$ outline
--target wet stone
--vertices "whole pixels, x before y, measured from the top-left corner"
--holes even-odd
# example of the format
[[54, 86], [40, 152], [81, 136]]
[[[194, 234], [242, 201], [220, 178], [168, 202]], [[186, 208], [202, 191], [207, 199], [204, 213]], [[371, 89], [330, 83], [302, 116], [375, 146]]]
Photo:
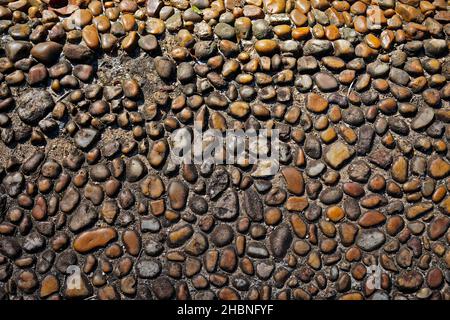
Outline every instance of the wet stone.
[[178, 226], [177, 226], [169, 233], [168, 238], [168, 242], [169, 246], [177, 247], [182, 245], [183, 244], [191, 237], [193, 233], [193, 228], [189, 225], [180, 225]]
[[335, 91], [339, 86], [337, 80], [331, 75], [327, 73], [323, 72], [319, 72], [314, 75], [314, 79], [316, 84], [320, 90], [325, 92], [330, 91]]
[[305, 44], [303, 48], [303, 54], [308, 56], [309, 55], [319, 55], [327, 53], [332, 50], [332, 44], [330, 41], [326, 40], [312, 39], [313, 40], [308, 40]]
[[184, 208], [185, 207], [188, 195], [188, 190], [185, 184], [180, 181], [172, 181], [168, 187], [168, 195], [170, 204], [173, 209], [179, 210]]
[[351, 158], [353, 154], [353, 150], [351, 149], [345, 144], [341, 142], [336, 142], [335, 144], [331, 145], [329, 149], [326, 151], [325, 156], [325, 160], [332, 168], [337, 169], [341, 167], [344, 162]]

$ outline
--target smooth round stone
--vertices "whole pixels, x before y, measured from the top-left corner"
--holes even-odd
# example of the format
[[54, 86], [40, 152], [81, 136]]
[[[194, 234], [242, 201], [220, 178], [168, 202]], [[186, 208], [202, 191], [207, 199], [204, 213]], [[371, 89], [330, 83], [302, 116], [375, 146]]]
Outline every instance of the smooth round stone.
[[6, 55], [10, 60], [14, 62], [24, 58], [28, 58], [31, 48], [32, 50], [32, 46], [30, 43], [23, 41], [10, 41], [12, 42], [7, 42], [5, 45], [5, 49]]
[[61, 44], [51, 41], [46, 42], [40, 43], [34, 46], [31, 50], [31, 55], [37, 60], [45, 64], [50, 64], [54, 62], [58, 59], [63, 48]]
[[416, 117], [415, 117], [411, 123], [411, 128], [414, 130], [420, 130], [428, 126], [433, 120], [435, 115], [433, 109], [425, 107], [421, 109], [420, 109]]
[[10, 258], [14, 258], [20, 255], [22, 251], [20, 244], [13, 238], [7, 237], [5, 237], [0, 240], [0, 253], [5, 256]]
[[17, 24], [15, 25], [10, 27], [8, 31], [9, 35], [13, 38], [17, 40], [26, 40], [28, 39], [30, 34], [31, 34], [31, 27], [25, 24]]
[[86, 60], [90, 60], [93, 56], [93, 51], [92, 51], [87, 47], [83, 45], [79, 45], [69, 44], [66, 43], [63, 48], [63, 53], [68, 60], [78, 62], [85, 62]]
[[82, 37], [87, 47], [93, 50], [97, 49], [100, 45], [100, 41], [98, 32], [95, 26], [93, 25], [89, 25], [85, 27], [84, 27], [82, 31]]
[[261, 39], [265, 39], [270, 38], [271, 28], [269, 24], [266, 20], [262, 19], [258, 19], [252, 23], [252, 33], [255, 38], [259, 40]]
[[197, 42], [194, 46], [194, 54], [198, 59], [203, 60], [204, 60], [212, 56], [216, 51], [217, 47], [215, 43], [216, 42], [204, 41], [199, 41], [201, 42]]
[[214, 33], [221, 39], [224, 39], [231, 40], [235, 38], [235, 29], [230, 25], [229, 24], [220, 22], [220, 23], [217, 24], [214, 29]]
[[166, 80], [170, 80], [175, 72], [176, 68], [175, 64], [167, 58], [157, 57], [154, 61], [155, 69], [158, 74], [162, 79]]
[[165, 32], [165, 29], [166, 27], [164, 23], [165, 22], [160, 19], [152, 18], [149, 18], [146, 23], [146, 30], [149, 34], [156, 35], [160, 35]]
[[127, 52], [131, 52], [136, 48], [138, 41], [139, 37], [137, 32], [135, 31], [130, 31], [126, 37], [122, 39], [121, 48]]
[[79, 27], [83, 27], [86, 26], [91, 23], [93, 17], [91, 11], [86, 9], [79, 9], [74, 12], [71, 17], [72, 21]]
[[241, 17], [237, 18], [234, 25], [238, 39], [247, 39], [249, 38], [251, 34], [252, 24], [250, 19], [246, 17]]
[[296, 78], [295, 83], [296, 88], [301, 92], [306, 92], [310, 90], [313, 85], [313, 81], [311, 77], [308, 75], [301, 75]]
[[98, 164], [91, 167], [90, 171], [90, 175], [93, 180], [99, 182], [104, 181], [108, 178], [110, 177], [110, 171], [106, 165], [104, 164]]
[[371, 76], [376, 78], [379, 77], [383, 77], [387, 75], [389, 71], [389, 66], [388, 64], [377, 61], [378, 62], [374, 62], [367, 65], [367, 71]]
[[188, 195], [188, 190], [185, 184], [180, 181], [174, 181], [171, 182], [168, 188], [168, 195], [170, 204], [173, 209], [178, 210], [182, 209], [185, 207]]
[[165, 22], [165, 26], [167, 29], [167, 30], [171, 32], [175, 32], [181, 29], [183, 23], [182, 19], [181, 14], [180, 12], [176, 12], [168, 18]]
[[[278, 25], [273, 27], [273, 31], [277, 36], [280, 39], [288, 37], [288, 35], [291, 33], [291, 29], [289, 25], [285, 24], [281, 25]], [[293, 37], [294, 39], [296, 38], [294, 37]]]
[[285, 40], [287, 41], [282, 41], [280, 44], [280, 48], [281, 52], [291, 53], [294, 54], [298, 52], [299, 50], [299, 43], [293, 40]]
[[90, 65], [85, 65], [79, 64], [81, 65], [76, 65], [73, 69], [73, 74], [79, 79], [84, 82], [87, 82], [93, 77], [94, 71], [93, 67]]
[[277, 42], [278, 41], [265, 39], [263, 40], [258, 40], [255, 44], [255, 48], [258, 53], [262, 55], [272, 55], [278, 50], [279, 46]]
[[322, 62], [328, 69], [335, 70], [340, 70], [344, 68], [345, 66], [345, 62], [343, 59], [336, 57], [332, 56], [329, 56], [322, 58]]
[[336, 90], [339, 86], [337, 80], [330, 74], [324, 72], [320, 72], [314, 75], [314, 81], [321, 91], [332, 91]]
[[105, 16], [99, 16], [94, 19], [94, 23], [100, 33], [106, 32], [111, 28], [111, 24], [109, 19]]
[[227, 245], [230, 244], [234, 237], [234, 233], [232, 228], [228, 225], [224, 224], [221, 224], [216, 227], [215, 228], [211, 234], [211, 241], [218, 247], [222, 247]]
[[83, 129], [77, 132], [74, 138], [76, 144], [81, 148], [86, 148], [92, 144], [96, 138], [98, 134], [98, 131], [94, 129], [90, 128], [83, 128]]
[[426, 39], [428, 40], [424, 40], [423, 44], [425, 52], [426, 55], [432, 57], [439, 57], [445, 54], [448, 50], [447, 44], [446, 40], [442, 39]]
[[140, 278], [144, 278], [145, 279], [150, 278], [154, 278], [159, 274], [161, 270], [161, 266], [159, 262], [157, 260], [141, 259], [137, 262], [136, 267], [137, 273]]
[[144, 164], [140, 159], [134, 158], [127, 162], [126, 166], [127, 180], [131, 182], [135, 182], [140, 180], [145, 174], [147, 171], [147, 169]]
[[324, 190], [323, 190], [320, 195], [320, 201], [325, 204], [333, 204], [337, 203], [341, 200], [343, 195], [343, 191], [341, 189], [333, 188], [328, 188]]
[[360, 248], [366, 251], [372, 251], [376, 249], [382, 245], [385, 241], [386, 238], [384, 234], [380, 231], [376, 229], [370, 229], [366, 230], [361, 230], [361, 233], [359, 233], [357, 238], [356, 243]]
[[238, 118], [242, 118], [246, 116], [247, 116], [250, 111], [250, 105], [249, 107], [248, 103], [244, 102], [240, 101], [242, 102], [235, 102], [230, 105], [230, 114]]
[[155, 36], [150, 34], [151, 35], [147, 35], [140, 38], [138, 42], [139, 47], [148, 52], [155, 51], [158, 47], [159, 45], [157, 40]]

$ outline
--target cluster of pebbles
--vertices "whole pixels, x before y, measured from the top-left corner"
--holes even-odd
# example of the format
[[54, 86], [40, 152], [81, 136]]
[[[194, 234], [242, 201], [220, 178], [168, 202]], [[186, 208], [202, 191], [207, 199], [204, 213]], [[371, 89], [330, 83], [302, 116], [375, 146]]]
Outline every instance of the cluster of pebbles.
[[[450, 58], [449, 54], [450, 12], [447, 1], [391, 0], [111, 0], [0, 0], [0, 299], [450, 299], [450, 169], [448, 143], [450, 136]], [[169, 155], [169, 135], [178, 128], [192, 127], [196, 120], [206, 129], [278, 129], [280, 133], [280, 169], [275, 175], [265, 176], [260, 164], [176, 164]]]

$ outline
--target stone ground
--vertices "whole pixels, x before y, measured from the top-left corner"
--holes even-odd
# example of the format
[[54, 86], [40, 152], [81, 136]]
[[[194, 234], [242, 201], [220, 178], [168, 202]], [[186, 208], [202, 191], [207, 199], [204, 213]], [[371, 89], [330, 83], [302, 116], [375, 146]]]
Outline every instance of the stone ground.
[[[441, 299], [450, 300], [450, 187], [449, 172], [450, 106], [449, 7], [446, 1], [390, 0], [333, 1], [321, 0], [114, 0], [0, 0], [0, 299]], [[177, 128], [191, 128], [196, 120], [206, 129], [280, 129], [280, 169], [272, 176], [261, 175], [262, 164], [210, 165], [176, 164], [169, 154], [169, 137]]]

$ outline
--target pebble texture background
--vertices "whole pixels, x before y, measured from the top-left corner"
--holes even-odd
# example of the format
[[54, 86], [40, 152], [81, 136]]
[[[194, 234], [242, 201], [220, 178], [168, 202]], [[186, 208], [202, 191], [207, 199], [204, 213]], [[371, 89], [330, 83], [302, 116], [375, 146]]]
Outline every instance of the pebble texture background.
[[[450, 136], [450, 60], [449, 56], [450, 10], [446, 0], [344, 0], [190, 0], [0, 0], [0, 299], [450, 299], [450, 179], [448, 140]], [[266, 178], [257, 165], [177, 165], [171, 160], [167, 136], [177, 128], [193, 126], [195, 119], [206, 128], [275, 128], [280, 130], [280, 171]], [[368, 277], [377, 269], [379, 282]]]

